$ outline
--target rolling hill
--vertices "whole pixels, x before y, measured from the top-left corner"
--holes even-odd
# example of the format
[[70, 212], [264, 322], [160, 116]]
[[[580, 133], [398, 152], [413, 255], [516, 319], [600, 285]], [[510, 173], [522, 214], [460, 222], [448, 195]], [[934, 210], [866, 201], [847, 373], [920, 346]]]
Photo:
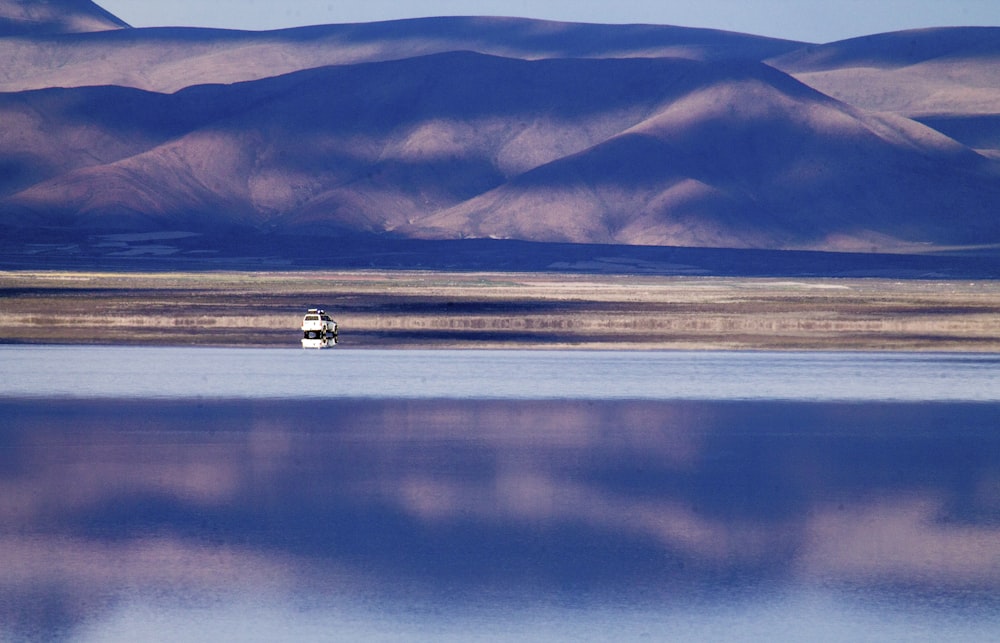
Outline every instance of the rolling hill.
[[0, 4], [0, 36], [81, 33], [121, 29], [129, 26], [127, 24], [95, 4], [90, 0], [3, 0]]
[[[803, 43], [712, 30], [650, 25], [593, 25], [506, 18], [443, 17], [358, 24], [325, 25], [268, 32], [246, 32], [190, 28], [148, 28], [28, 38], [0, 38], [0, 57], [14, 63], [0, 68], [0, 91], [100, 85], [117, 85], [171, 93], [191, 85], [255, 80], [323, 66], [388, 61], [455, 51], [468, 51], [518, 59], [575, 58], [672, 57], [701, 60], [762, 59], [797, 50]], [[15, 0], [0, 0], [0, 6]]]
[[928, 29], [875, 35], [801, 49], [770, 59], [769, 63], [828, 95], [865, 110], [893, 113], [922, 122], [994, 158], [1000, 158], [1000, 28]]
[[[131, 29], [110, 18], [118, 30], [67, 34], [55, 17], [37, 33], [0, 36], [0, 52], [14, 56], [0, 75], [0, 253], [38, 257], [63, 253], [99, 257], [121, 250], [121, 239], [175, 239], [148, 249], [164, 256], [232, 256], [246, 249], [362, 245], [377, 257], [379, 247], [439, 249], [478, 240], [533, 244], [555, 264], [571, 245], [622, 249], [644, 247], [883, 253], [988, 252], [1000, 246], [1000, 174], [994, 31], [960, 28], [889, 34], [820, 46], [705, 30], [636, 25], [579, 25], [514, 19], [444, 18], [250, 33], [192, 29]], [[91, 3], [57, 0], [68, 11]], [[0, 0], [0, 16], [21, 3]]]

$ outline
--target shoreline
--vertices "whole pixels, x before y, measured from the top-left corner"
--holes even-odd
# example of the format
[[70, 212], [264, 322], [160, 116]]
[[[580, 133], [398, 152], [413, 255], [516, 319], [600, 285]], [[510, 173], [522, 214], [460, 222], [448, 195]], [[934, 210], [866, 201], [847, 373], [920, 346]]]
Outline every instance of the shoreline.
[[0, 344], [215, 346], [297, 347], [301, 316], [309, 307], [324, 307], [340, 324], [340, 347], [413, 349], [688, 350], [857, 351], [1000, 353], [1000, 282], [960, 280], [898, 280], [867, 278], [752, 278], [487, 272], [367, 271], [158, 273], [35, 271], [0, 271]]

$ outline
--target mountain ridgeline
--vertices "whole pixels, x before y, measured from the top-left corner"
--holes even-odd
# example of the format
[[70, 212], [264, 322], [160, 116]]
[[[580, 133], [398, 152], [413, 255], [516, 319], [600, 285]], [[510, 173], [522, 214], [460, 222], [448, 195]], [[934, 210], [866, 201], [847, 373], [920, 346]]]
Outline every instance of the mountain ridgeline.
[[[906, 32], [818, 45], [706, 30], [640, 25], [585, 25], [498, 18], [444, 18], [256, 32], [171, 28], [134, 30], [88, 1], [53, 0], [32, 14], [17, 0], [0, 0], [0, 55], [11, 61], [0, 73], [0, 249], [8, 258], [133, 253], [175, 258], [238, 255], [249, 241], [294, 254], [297, 243], [335, 246], [362, 238], [374, 257], [382, 246], [435, 248], [486, 239], [533, 243], [556, 264], [560, 250], [576, 244], [624, 250], [638, 247], [882, 253], [994, 252], [1000, 236], [1000, 29], [958, 28]], [[197, 247], [178, 242], [142, 251], [122, 239], [199, 239]]]

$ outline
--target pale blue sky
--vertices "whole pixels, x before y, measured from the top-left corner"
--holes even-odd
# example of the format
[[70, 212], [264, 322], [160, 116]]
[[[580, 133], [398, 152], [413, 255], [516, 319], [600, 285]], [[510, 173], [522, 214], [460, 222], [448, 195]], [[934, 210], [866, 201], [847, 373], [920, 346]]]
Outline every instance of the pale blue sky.
[[501, 15], [603, 23], [651, 23], [713, 28], [814, 42], [826, 42], [862, 35], [920, 27], [984, 25], [1000, 26], [1000, 0], [95, 0], [98, 4], [134, 26], [198, 26], [261, 30], [303, 25], [368, 21], [440, 15]]

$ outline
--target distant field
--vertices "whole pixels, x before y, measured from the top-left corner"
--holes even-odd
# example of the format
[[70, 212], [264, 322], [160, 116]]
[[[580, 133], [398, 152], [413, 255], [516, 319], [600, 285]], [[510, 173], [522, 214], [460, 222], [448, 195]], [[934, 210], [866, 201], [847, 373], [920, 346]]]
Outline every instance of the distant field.
[[1000, 351], [1000, 282], [855, 279], [773, 279], [545, 274], [541, 273], [339, 272], [90, 273], [86, 272], [0, 272], [0, 343], [93, 343], [298, 346], [300, 317], [308, 307], [325, 307], [340, 324], [342, 346], [354, 348], [509, 347], [631, 349], [718, 349]]

